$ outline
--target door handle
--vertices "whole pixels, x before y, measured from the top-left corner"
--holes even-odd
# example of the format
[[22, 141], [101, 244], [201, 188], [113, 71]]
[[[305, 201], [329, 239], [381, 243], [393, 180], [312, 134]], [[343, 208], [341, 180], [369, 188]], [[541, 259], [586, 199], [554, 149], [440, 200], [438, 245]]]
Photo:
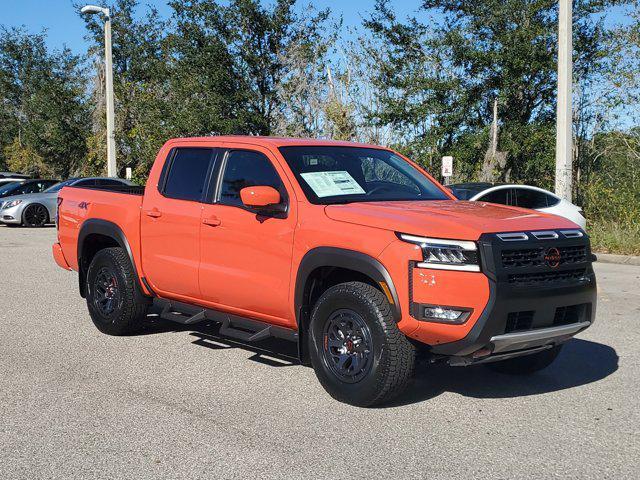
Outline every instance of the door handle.
[[204, 218], [202, 221], [203, 224], [211, 226], [219, 226], [221, 223], [220, 219], [215, 216], [211, 216], [208, 218]]
[[156, 208], [151, 209], [153, 210], [148, 210], [144, 212], [147, 216], [154, 218], [156, 218], [161, 217], [162, 213]]

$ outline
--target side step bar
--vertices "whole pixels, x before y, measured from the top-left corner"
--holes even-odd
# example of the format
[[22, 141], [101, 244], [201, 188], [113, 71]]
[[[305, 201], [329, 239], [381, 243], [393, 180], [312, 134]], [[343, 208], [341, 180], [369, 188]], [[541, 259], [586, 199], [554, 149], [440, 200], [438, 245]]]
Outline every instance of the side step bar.
[[248, 342], [254, 342], [273, 337], [296, 342], [298, 341], [298, 332], [295, 330], [270, 324], [257, 320], [243, 317], [219, 311], [172, 300], [168, 300], [155, 297], [153, 301], [154, 306], [161, 309], [160, 318], [186, 325], [192, 325], [204, 321], [214, 321], [221, 324], [219, 334]]

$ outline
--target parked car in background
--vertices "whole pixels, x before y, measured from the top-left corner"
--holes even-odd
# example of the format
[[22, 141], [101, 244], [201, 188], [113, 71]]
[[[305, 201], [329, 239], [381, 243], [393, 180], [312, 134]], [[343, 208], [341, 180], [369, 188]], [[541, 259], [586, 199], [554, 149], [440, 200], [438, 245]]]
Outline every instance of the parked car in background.
[[59, 182], [59, 180], [43, 179], [34, 179], [32, 180], [24, 180], [10, 181], [6, 183], [0, 184], [0, 198], [19, 195], [41, 192]]
[[20, 180], [32, 178], [28, 175], [11, 172], [0, 172], [0, 181], [5, 180]]
[[40, 227], [53, 222], [56, 216], [58, 192], [65, 186], [79, 186], [88, 188], [106, 186], [129, 186], [134, 184], [126, 180], [115, 178], [96, 178], [74, 178], [61, 182], [56, 183], [45, 190], [40, 192], [6, 197], [0, 200], [0, 222], [9, 225], [20, 225], [34, 227]]
[[572, 221], [584, 229], [586, 228], [586, 220], [582, 213], [582, 209], [568, 201], [559, 197], [553, 193], [537, 187], [525, 185], [504, 184], [480, 183], [464, 183], [449, 185], [448, 187], [459, 200], [479, 201], [531, 209], [561, 216]]

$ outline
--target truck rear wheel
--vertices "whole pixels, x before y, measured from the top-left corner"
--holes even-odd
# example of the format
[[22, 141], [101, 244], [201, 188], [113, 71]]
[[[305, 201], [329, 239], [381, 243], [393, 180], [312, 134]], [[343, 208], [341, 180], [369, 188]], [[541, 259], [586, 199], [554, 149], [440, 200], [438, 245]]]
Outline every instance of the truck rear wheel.
[[90, 315], [95, 325], [101, 332], [111, 335], [123, 335], [134, 332], [140, 328], [146, 315], [148, 304], [137, 290], [135, 271], [128, 256], [122, 248], [116, 247], [102, 249], [94, 256], [87, 273], [86, 298]]
[[549, 349], [536, 353], [497, 362], [487, 363], [486, 366], [495, 371], [508, 374], [523, 375], [531, 374], [541, 370], [549, 366], [556, 359], [560, 352], [563, 345], [558, 345]]
[[308, 338], [311, 361], [318, 379], [327, 392], [337, 400], [357, 406], [372, 406], [387, 402], [405, 390], [412, 377], [415, 361], [415, 348], [399, 330], [392, 316], [390, 305], [383, 293], [371, 285], [360, 282], [348, 282], [331, 287], [324, 292], [313, 308]]

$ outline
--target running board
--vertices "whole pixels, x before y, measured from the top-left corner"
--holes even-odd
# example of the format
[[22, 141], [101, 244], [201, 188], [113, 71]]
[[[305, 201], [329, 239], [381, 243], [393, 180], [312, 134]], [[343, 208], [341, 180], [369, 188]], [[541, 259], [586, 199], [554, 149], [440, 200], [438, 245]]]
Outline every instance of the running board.
[[154, 306], [161, 308], [160, 318], [186, 325], [192, 325], [204, 321], [214, 321], [221, 324], [219, 331], [221, 335], [230, 337], [247, 342], [255, 342], [273, 337], [296, 342], [298, 341], [298, 332], [292, 329], [278, 326], [257, 320], [243, 317], [215, 310], [205, 308], [172, 300], [168, 300], [155, 297], [153, 301]]

